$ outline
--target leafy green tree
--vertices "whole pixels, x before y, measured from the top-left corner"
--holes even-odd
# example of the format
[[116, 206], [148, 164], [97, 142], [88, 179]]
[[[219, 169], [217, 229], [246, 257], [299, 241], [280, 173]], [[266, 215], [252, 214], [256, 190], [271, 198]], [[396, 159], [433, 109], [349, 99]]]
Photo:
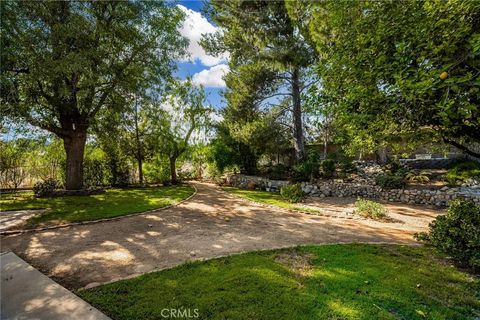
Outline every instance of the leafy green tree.
[[350, 124], [351, 132], [360, 132], [358, 138], [376, 145], [385, 145], [385, 138], [402, 137], [416, 139], [421, 131], [430, 130], [445, 142], [459, 148], [472, 156], [480, 157], [479, 153], [470, 148], [480, 140], [480, 1], [413, 1], [371, 1], [363, 0], [354, 2], [340, 1], [309, 2], [311, 14], [310, 27], [311, 36], [316, 45], [320, 61], [318, 68], [322, 81], [323, 94], [334, 101], [336, 112], [345, 125]]
[[2, 187], [17, 189], [24, 180], [26, 176], [26, 172], [24, 166], [25, 159], [26, 155], [25, 156], [26, 151], [23, 145], [25, 141], [18, 140], [8, 141], [0, 141], [0, 183]]
[[103, 146], [113, 152], [112, 146], [108, 146], [105, 144], [112, 144], [116, 145], [117, 153], [120, 152], [137, 164], [138, 180], [140, 184], [144, 184], [143, 173], [143, 163], [151, 154], [151, 149], [145, 138], [151, 122], [145, 109], [145, 105], [150, 104], [155, 97], [150, 97], [144, 94], [135, 94], [127, 97], [125, 107], [121, 112], [106, 110], [100, 113], [98, 118], [93, 127], [96, 135]]
[[216, 137], [210, 142], [211, 152], [209, 161], [213, 163], [220, 173], [222, 173], [227, 169], [239, 169], [240, 173], [249, 174], [255, 174], [257, 169], [257, 164], [258, 156], [250, 146], [233, 138], [229, 131], [229, 129], [223, 122], [216, 127]]
[[114, 186], [127, 186], [131, 181], [130, 174], [132, 155], [129, 146], [131, 142], [127, 140], [132, 136], [131, 132], [127, 132], [128, 127], [125, 126], [125, 113], [131, 112], [131, 104], [128, 104], [126, 108], [121, 112], [114, 110], [104, 110], [100, 112], [98, 117], [92, 125], [92, 130], [96, 141], [105, 154], [105, 160], [109, 170], [109, 183]]
[[275, 1], [220, 1], [211, 1], [207, 11], [212, 19], [220, 26], [221, 31], [204, 39], [203, 44], [208, 51], [214, 54], [229, 52], [230, 56], [229, 64], [231, 72], [226, 76], [226, 81], [228, 90], [226, 95], [229, 105], [234, 111], [241, 110], [257, 111], [262, 108], [285, 101], [284, 108], [292, 111], [292, 123], [293, 139], [296, 158], [300, 161], [305, 155], [301, 93], [309, 85], [308, 81], [311, 77], [308, 72], [311, 65], [315, 60], [314, 50], [306, 37], [302, 35], [303, 28], [301, 11], [293, 2]]
[[194, 134], [200, 134], [202, 129], [208, 129], [209, 125], [209, 121], [212, 111], [210, 107], [204, 106], [205, 97], [203, 88], [194, 87], [189, 80], [182, 82], [173, 83], [170, 93], [160, 104], [155, 102], [145, 108], [152, 123], [149, 135], [150, 144], [156, 146], [156, 151], [167, 156], [170, 164], [171, 183], [177, 183], [176, 161], [187, 149], [189, 145], [195, 138]]
[[28, 153], [28, 157], [26, 160], [25, 165], [29, 167], [29, 175], [32, 180], [31, 183], [36, 180], [42, 180], [53, 179], [63, 183], [65, 182], [65, 154], [62, 141], [58, 138], [54, 136], [50, 136], [46, 137], [42, 137], [38, 138], [34, 148], [30, 149]]
[[2, 113], [18, 121], [24, 121], [53, 133], [63, 140], [66, 156], [66, 189], [81, 189], [83, 179], [83, 158], [88, 129], [102, 109], [120, 110], [124, 106], [127, 95], [146, 88], [154, 89], [162, 86], [164, 78], [169, 78], [174, 67], [174, 59], [184, 53], [185, 39], [176, 31], [184, 15], [175, 6], [156, 1], [2, 1], [1, 6], [1, 57], [2, 63], [0, 75]]

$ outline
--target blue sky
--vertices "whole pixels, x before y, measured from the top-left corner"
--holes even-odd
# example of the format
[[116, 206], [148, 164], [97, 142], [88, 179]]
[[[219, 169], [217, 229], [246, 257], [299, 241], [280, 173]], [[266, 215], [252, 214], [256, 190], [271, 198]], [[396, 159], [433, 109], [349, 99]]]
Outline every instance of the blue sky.
[[[225, 106], [224, 100], [221, 94], [225, 87], [224, 81], [222, 79], [223, 75], [228, 72], [227, 57], [214, 57], [207, 55], [198, 43], [202, 34], [216, 31], [217, 27], [207, 20], [200, 12], [204, 4], [204, 1], [178, 1], [177, 4], [184, 12], [186, 16], [185, 22], [180, 31], [190, 42], [188, 50], [190, 54], [190, 59], [178, 62], [178, 69], [175, 75], [184, 80], [187, 77], [191, 77], [193, 82], [204, 86], [206, 94], [206, 102], [218, 110]], [[9, 136], [15, 136], [12, 126], [6, 134], [0, 134], [1, 140], [9, 140]], [[37, 129], [32, 128], [32, 132], [37, 132]]]
[[183, 10], [186, 15], [186, 19], [180, 31], [190, 42], [188, 50], [191, 56], [188, 60], [178, 62], [178, 70], [176, 74], [179, 78], [184, 79], [191, 76], [193, 83], [204, 86], [207, 98], [207, 102], [217, 109], [221, 109], [225, 104], [221, 95], [225, 85], [222, 79], [223, 75], [228, 72], [227, 57], [214, 57], [207, 55], [198, 43], [202, 34], [215, 32], [217, 28], [200, 13], [201, 9], [204, 5], [203, 1], [179, 1], [178, 6]]

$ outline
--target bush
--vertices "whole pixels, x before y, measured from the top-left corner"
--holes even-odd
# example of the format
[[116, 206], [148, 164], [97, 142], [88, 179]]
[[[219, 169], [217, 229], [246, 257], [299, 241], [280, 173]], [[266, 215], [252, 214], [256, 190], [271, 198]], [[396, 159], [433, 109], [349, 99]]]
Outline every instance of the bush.
[[370, 200], [358, 198], [355, 203], [355, 208], [354, 213], [367, 218], [377, 219], [381, 219], [386, 217], [388, 213], [388, 212], [384, 205], [381, 204]]
[[395, 175], [388, 175], [382, 174], [384, 175], [378, 175], [375, 180], [376, 184], [380, 186], [385, 189], [400, 189], [405, 187], [405, 182], [402, 177]]
[[33, 191], [36, 197], [47, 197], [53, 195], [54, 189], [58, 188], [59, 184], [58, 181], [52, 178], [49, 178], [43, 181], [37, 182], [36, 182], [33, 187]]
[[427, 183], [430, 181], [430, 177], [431, 175], [428, 171], [422, 170], [423, 171], [415, 170], [411, 170], [405, 175], [405, 179], [409, 181], [423, 183]]
[[96, 159], [85, 159], [84, 164], [84, 187], [88, 188], [89, 187], [96, 187], [105, 185], [106, 175], [106, 166], [103, 160]]
[[277, 180], [284, 180], [288, 178], [289, 171], [290, 171], [288, 167], [282, 164], [277, 164], [275, 165], [269, 166], [265, 168], [264, 173], [267, 177], [268, 179]]
[[402, 166], [395, 171], [394, 175], [403, 178], [405, 178], [407, 174], [411, 171], [408, 167], [404, 166]]
[[303, 199], [304, 195], [303, 191], [300, 184], [293, 184], [291, 185], [283, 186], [280, 190], [281, 197], [288, 201], [292, 203], [296, 203], [301, 201]]
[[170, 180], [170, 165], [168, 159], [165, 157], [157, 156], [152, 159], [148, 162], [144, 163], [143, 170], [144, 175], [146, 183], [153, 183], [168, 184]]
[[294, 166], [294, 169], [297, 180], [304, 181], [310, 181], [318, 177], [320, 166], [320, 159], [319, 155], [316, 151], [310, 150], [308, 153], [304, 161], [299, 164]]
[[321, 168], [322, 176], [326, 178], [332, 178], [335, 172], [335, 161], [330, 159], [326, 159], [321, 162]]
[[447, 180], [449, 184], [453, 186], [458, 184], [458, 183], [466, 180], [470, 178], [480, 176], [480, 163], [473, 161], [465, 161], [455, 165], [450, 169], [448, 171], [446, 175]]
[[449, 255], [456, 261], [462, 265], [470, 267], [480, 272], [480, 206], [469, 200], [454, 199], [450, 204], [446, 215], [439, 216], [429, 224], [429, 233], [420, 233], [415, 235], [416, 240], [427, 241], [441, 251]]
[[396, 160], [392, 160], [386, 164], [383, 168], [384, 172], [388, 175], [395, 175], [404, 178], [406, 174], [410, 171], [408, 167], [405, 166], [400, 162]]
[[354, 173], [357, 171], [357, 167], [355, 165], [351, 160], [347, 159], [340, 161], [338, 165], [339, 170], [343, 173]]

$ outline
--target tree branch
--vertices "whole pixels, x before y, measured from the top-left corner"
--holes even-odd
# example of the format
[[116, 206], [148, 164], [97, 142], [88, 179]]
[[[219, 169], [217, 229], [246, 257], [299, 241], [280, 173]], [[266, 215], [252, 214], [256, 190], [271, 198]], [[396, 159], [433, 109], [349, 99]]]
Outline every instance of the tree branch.
[[299, 91], [302, 92], [306, 89], [310, 87], [312, 85], [320, 81], [320, 79], [316, 79], [318, 80], [315, 80], [311, 82], [306, 85], [302, 86], [302, 89]]
[[20, 68], [16, 69], [9, 69], [5, 71], [15, 72], [17, 74], [22, 73], [27, 74], [31, 73], [30, 72], [29, 68]]
[[52, 105], [54, 105], [53, 101], [53, 97], [47, 94], [44, 90], [42, 83], [38, 80], [37, 79], [37, 83], [40, 90], [41, 95], [47, 100], [47, 102], [51, 104]]
[[30, 114], [25, 113], [21, 115], [26, 121], [32, 125], [51, 132], [55, 134], [60, 137], [64, 137], [67, 133], [68, 132], [62, 129], [63, 128], [58, 127], [55, 125], [41, 121], [32, 117]]
[[442, 137], [443, 141], [461, 150], [467, 154], [476, 158], [480, 159], [480, 153], [473, 151], [467, 147], [453, 140], [451, 140], [445, 137]]

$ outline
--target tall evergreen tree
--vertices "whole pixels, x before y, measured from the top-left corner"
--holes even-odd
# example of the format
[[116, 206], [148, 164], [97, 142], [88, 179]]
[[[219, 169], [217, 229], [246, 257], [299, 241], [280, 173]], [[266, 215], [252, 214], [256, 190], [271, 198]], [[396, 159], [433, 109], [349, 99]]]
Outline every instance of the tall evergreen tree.
[[297, 160], [301, 160], [305, 156], [304, 137], [302, 121], [302, 103], [301, 94], [309, 79], [307, 72], [315, 59], [314, 51], [305, 37], [299, 25], [295, 20], [302, 20], [297, 16], [298, 10], [294, 10], [294, 6], [283, 1], [226, 1], [216, 0], [210, 2], [210, 6], [206, 10], [215, 23], [219, 25], [220, 31], [204, 39], [203, 45], [211, 54], [218, 54], [228, 52], [230, 56], [229, 64], [231, 72], [226, 76], [228, 107], [237, 110], [251, 110], [247, 113], [254, 113], [263, 107], [288, 100], [287, 108], [291, 110], [294, 147]]

